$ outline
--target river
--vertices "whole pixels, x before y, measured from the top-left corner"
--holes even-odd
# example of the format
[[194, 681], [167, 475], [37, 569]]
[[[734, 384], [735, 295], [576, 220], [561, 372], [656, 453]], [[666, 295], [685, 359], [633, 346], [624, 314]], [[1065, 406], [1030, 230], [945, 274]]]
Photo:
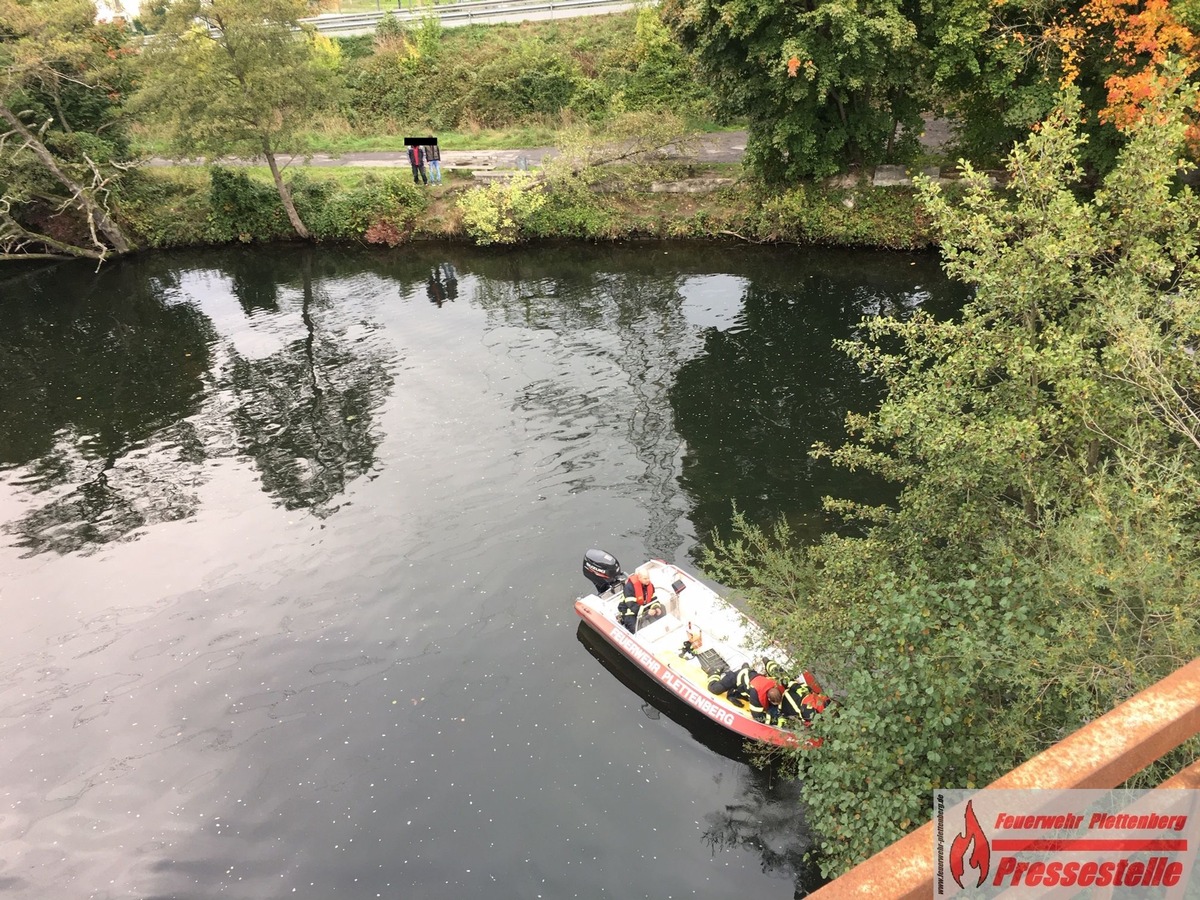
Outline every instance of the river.
[[783, 514], [814, 534], [825, 528], [819, 497], [879, 490], [807, 458], [813, 440], [840, 441], [845, 411], [870, 406], [877, 394], [832, 342], [857, 336], [861, 316], [952, 302], [957, 295], [928, 256], [728, 246], [651, 244], [482, 251], [447, 245], [389, 250], [274, 247], [154, 254], [102, 267], [80, 264], [0, 274], [0, 727], [0, 892], [10, 898], [523, 898], [791, 897], [815, 884], [796, 787], [748, 765], [735, 747], [653, 692], [587, 639], [570, 604], [589, 588], [579, 569], [584, 550], [600, 546], [631, 568], [650, 555], [690, 565], [710, 532], [728, 528], [734, 503], [761, 523]]

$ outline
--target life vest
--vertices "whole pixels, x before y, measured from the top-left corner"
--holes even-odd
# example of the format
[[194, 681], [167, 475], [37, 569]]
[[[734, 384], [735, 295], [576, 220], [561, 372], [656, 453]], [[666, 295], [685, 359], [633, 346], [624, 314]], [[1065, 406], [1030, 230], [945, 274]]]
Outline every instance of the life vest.
[[751, 691], [752, 707], [754, 707], [754, 700], [758, 701], [757, 708], [765, 710], [770, 704], [766, 696], [771, 688], [778, 688], [782, 689], [776, 680], [766, 675], [758, 674], [750, 680], [749, 685]]
[[628, 578], [624, 590], [625, 596], [634, 598], [640, 607], [653, 601], [655, 592], [653, 582], [635, 573]]
[[813, 717], [818, 713], [823, 712], [829, 702], [829, 698], [821, 692], [813, 692], [806, 695], [801, 701], [801, 716], [806, 724], [811, 723]]

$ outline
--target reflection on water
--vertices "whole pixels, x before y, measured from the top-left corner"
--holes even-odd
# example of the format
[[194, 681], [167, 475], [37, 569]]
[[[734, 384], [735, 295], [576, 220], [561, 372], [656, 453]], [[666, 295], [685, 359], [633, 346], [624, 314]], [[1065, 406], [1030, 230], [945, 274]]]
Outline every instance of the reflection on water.
[[[231, 350], [225, 377], [217, 381], [236, 398], [231, 418], [236, 430], [238, 451], [253, 458], [261, 474], [263, 490], [279, 499], [287, 509], [306, 509], [321, 518], [332, 513], [348, 482], [371, 470], [380, 438], [374, 433], [374, 414], [391, 388], [389, 352], [372, 339], [377, 326], [339, 321], [331, 312], [329, 296], [314, 285], [311, 256], [304, 256], [296, 273], [277, 273], [299, 279], [299, 315], [302, 326], [298, 337], [268, 356], [255, 359]], [[234, 290], [245, 309], [247, 300]]]
[[452, 302], [458, 298], [457, 271], [453, 263], [447, 262], [433, 264], [427, 287], [429, 301], [440, 308], [445, 302]]
[[842, 414], [875, 396], [830, 344], [853, 333], [860, 314], [953, 299], [931, 260], [918, 257], [645, 245], [484, 253], [435, 246], [386, 251], [267, 247], [150, 256], [94, 270], [70, 264], [0, 278], [0, 607], [0, 729], [4, 749], [0, 831], [0, 884], [11, 897], [487, 897], [790, 896], [814, 882], [801, 861], [809, 842], [793, 794], [687, 718], [655, 703], [572, 635], [580, 553], [599, 545], [626, 559], [685, 557], [712, 527], [727, 527], [732, 501], [758, 518], [784, 513], [820, 528], [820, 492], [877, 489], [813, 465], [802, 452], [813, 439], [837, 440]]
[[198, 454], [197, 434], [189, 418], [203, 402], [205, 376], [210, 367], [211, 325], [198, 309], [165, 303], [171, 278], [145, 278], [124, 267], [108, 267], [90, 282], [72, 281], [67, 291], [35, 278], [7, 296], [0, 345], [0, 470], [17, 467], [11, 482], [31, 495], [24, 513], [4, 526], [28, 552], [70, 552], [132, 535], [140, 528], [191, 516], [198, 502], [187, 474]]
[[794, 882], [793, 898], [805, 897], [827, 881], [821, 876], [815, 860], [808, 855], [813, 848], [813, 843], [804, 826], [801, 810], [800, 782], [780, 779], [770, 768], [763, 769], [750, 766], [737, 773], [738, 795], [735, 800], [705, 815], [703, 836], [714, 855], [739, 848], [759, 854], [762, 873], [782, 873]]
[[638, 694], [646, 703], [641, 709], [651, 719], [660, 712], [668, 716], [687, 730], [691, 736], [714, 752], [732, 760], [746, 763], [750, 762], [745, 741], [739, 736], [721, 727], [651, 679], [581, 620], [577, 632], [577, 639], [598, 662], [630, 690]]
[[736, 795], [733, 800], [704, 814], [702, 835], [714, 856], [729, 849], [745, 849], [760, 855], [762, 872], [786, 876], [794, 882], [794, 896], [803, 897], [824, 883], [813, 861], [805, 858], [812, 848], [812, 840], [804, 828], [800, 812], [799, 782], [781, 780], [771, 766], [760, 767], [754, 763], [752, 750], [743, 739], [716, 724], [647, 675], [581, 621], [577, 633], [578, 640], [601, 665], [646, 702], [642, 711], [653, 719], [660, 711], [686, 729], [692, 737], [716, 753], [743, 764], [736, 771]]
[[[9, 324], [0, 338], [4, 418], [0, 425], [0, 462], [23, 470], [9, 481], [37, 498], [23, 515], [6, 526], [30, 552], [88, 550], [154, 524], [193, 516], [207, 463], [214, 458], [248, 456], [258, 468], [261, 488], [288, 508], [329, 515], [349, 482], [372, 471], [380, 438], [375, 414], [390, 393], [399, 349], [369, 312], [343, 295], [347, 279], [371, 271], [407, 292], [405, 277], [377, 257], [292, 251], [224, 254], [219, 270], [172, 267], [166, 257], [65, 276], [66, 290], [29, 277], [6, 308]], [[846, 412], [875, 403], [877, 392], [833, 342], [856, 337], [859, 317], [884, 311], [894, 314], [948, 294], [928, 259], [913, 260], [922, 280], [897, 280], [897, 259], [872, 260], [831, 253], [782, 265], [760, 265], [753, 255], [712, 274], [692, 274], [703, 256], [694, 249], [676, 247], [623, 257], [619, 268], [606, 266], [603, 254], [543, 262], [525, 255], [473, 259], [472, 303], [489, 314], [488, 338], [531, 346], [548, 340], [565, 363], [526, 385], [514, 401], [515, 412], [571, 422], [580, 441], [618, 429], [640, 460], [639, 485], [649, 493], [640, 530], [652, 555], [668, 555], [689, 539], [678, 528], [688, 518], [703, 535], [727, 522], [731, 499], [756, 521], [790, 512], [821, 530], [820, 497], [833, 491], [878, 491], [874, 483], [847, 484], [847, 475], [813, 463], [806, 452], [814, 441], [838, 442]], [[187, 279], [235, 299], [244, 315], [243, 331], [231, 336], [207, 315]], [[440, 259], [425, 267], [427, 297], [438, 309], [459, 297], [457, 265]], [[570, 459], [555, 459], [566, 473], [579, 469]]]
[[[904, 315], [923, 304], [952, 301], [938, 278], [933, 294], [925, 282], [933, 273], [922, 267], [918, 280], [897, 291], [895, 257], [872, 257], [827, 253], [792, 267], [775, 267], [720, 284], [714, 296], [711, 285], [698, 284], [692, 294], [697, 318], [705, 322], [702, 347], [679, 366], [668, 392], [677, 430], [687, 445], [680, 480], [690, 502], [690, 514], [700, 536], [727, 525], [731, 498], [752, 521], [765, 524], [784, 513], [800, 531], [814, 537], [831, 526], [821, 511], [821, 497], [832, 495], [879, 502], [883, 486], [868, 475], [838, 471], [809, 457], [811, 445], [819, 441], [835, 446], [843, 441], [846, 413], [871, 407], [879, 401], [879, 384], [866, 378], [835, 342], [858, 339], [860, 319], [876, 314]], [[729, 297], [738, 297], [730, 310]]]

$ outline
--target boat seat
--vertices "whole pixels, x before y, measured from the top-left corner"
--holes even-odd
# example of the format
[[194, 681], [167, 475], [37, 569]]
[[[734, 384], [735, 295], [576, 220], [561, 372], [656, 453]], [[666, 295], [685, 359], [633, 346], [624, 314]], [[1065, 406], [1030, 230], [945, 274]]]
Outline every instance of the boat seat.
[[667, 590], [655, 595], [663, 604], [668, 614], [673, 616], [678, 619], [682, 620], [680, 613], [680, 600], [678, 594], [672, 590]]
[[670, 634], [684, 627], [684, 623], [668, 611], [657, 620], [650, 623], [637, 630], [636, 634], [639, 640], [651, 643], [657, 643]]

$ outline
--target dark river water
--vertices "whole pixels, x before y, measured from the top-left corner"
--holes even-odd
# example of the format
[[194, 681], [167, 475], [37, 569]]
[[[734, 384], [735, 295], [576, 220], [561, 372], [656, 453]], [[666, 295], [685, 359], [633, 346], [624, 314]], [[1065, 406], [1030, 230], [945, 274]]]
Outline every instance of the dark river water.
[[651, 244], [624, 248], [553, 248], [486, 254], [457, 247], [417, 247], [385, 252], [280, 247], [151, 256], [102, 268], [72, 265], [0, 276], [0, 891], [7, 898], [580, 898], [790, 897], [815, 883], [802, 858], [809, 846], [795, 787], [747, 764], [734, 746], [652, 691], [581, 632], [571, 601], [588, 589], [579, 564], [589, 546], [610, 550], [629, 568], [651, 555], [689, 564], [714, 528], [727, 529], [734, 501], [759, 522], [784, 513], [812, 533], [822, 529], [819, 496], [876, 490], [807, 459], [813, 440], [839, 441], [844, 414], [877, 397], [832, 342], [854, 336], [861, 316], [954, 301], [933, 257], [801, 250]]

